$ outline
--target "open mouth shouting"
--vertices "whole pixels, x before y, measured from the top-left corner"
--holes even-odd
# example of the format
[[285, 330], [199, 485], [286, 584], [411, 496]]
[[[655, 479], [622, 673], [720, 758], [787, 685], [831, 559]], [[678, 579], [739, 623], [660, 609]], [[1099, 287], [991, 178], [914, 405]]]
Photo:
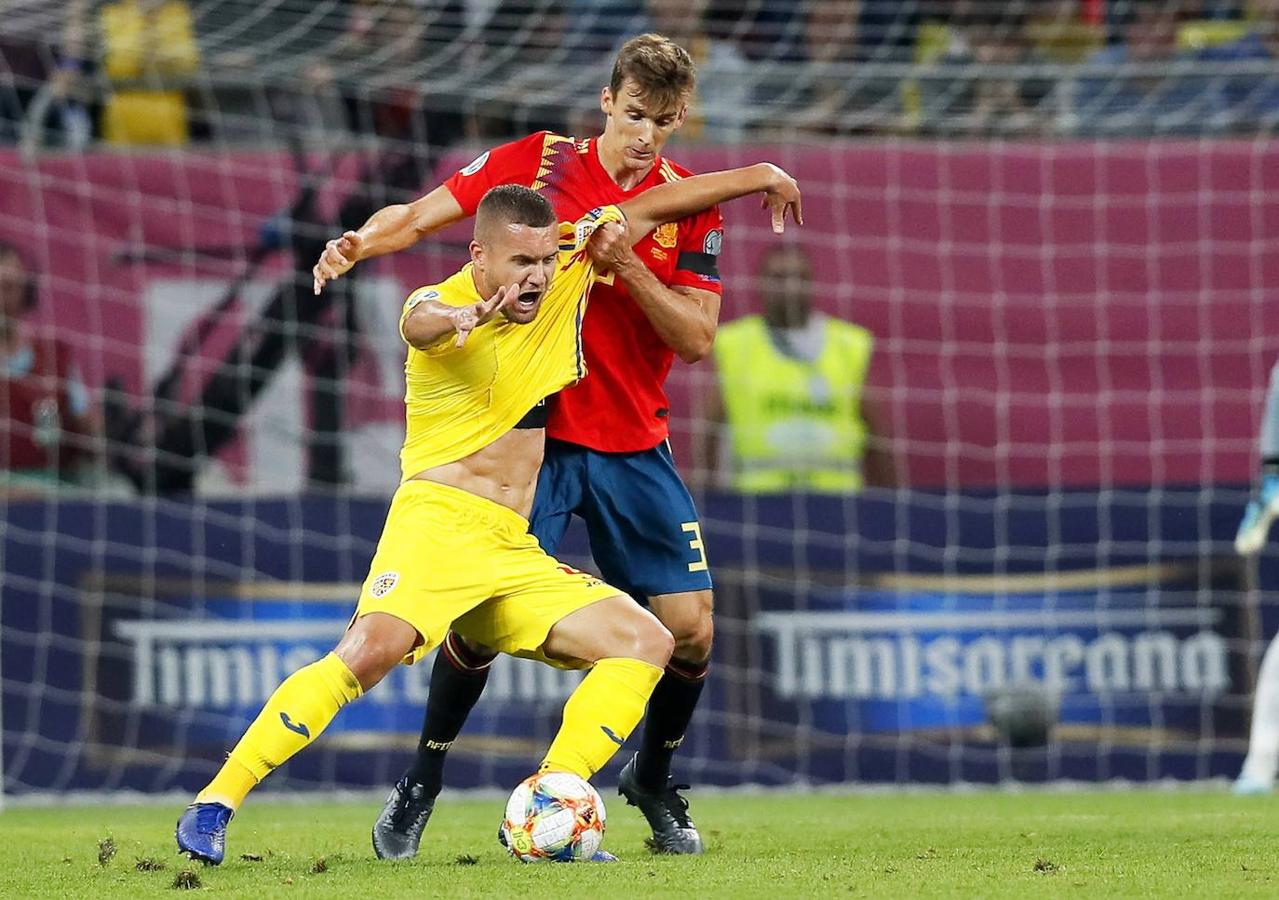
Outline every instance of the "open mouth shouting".
[[508, 318], [514, 322], [524, 324], [533, 320], [537, 314], [545, 292], [541, 289], [530, 288], [521, 291], [514, 301], [510, 302], [505, 311]]
[[526, 312], [530, 312], [535, 311], [542, 297], [542, 290], [530, 289], [521, 292], [513, 305], [517, 311]]

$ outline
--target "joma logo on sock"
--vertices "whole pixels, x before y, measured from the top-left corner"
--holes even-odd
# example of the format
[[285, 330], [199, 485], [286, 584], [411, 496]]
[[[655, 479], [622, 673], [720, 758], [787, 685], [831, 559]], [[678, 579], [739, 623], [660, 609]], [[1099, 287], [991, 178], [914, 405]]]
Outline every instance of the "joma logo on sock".
[[619, 746], [623, 746], [625, 739], [624, 737], [620, 737], [607, 726], [605, 725], [600, 725], [601, 729], [605, 735]]
[[308, 727], [303, 723], [294, 723], [286, 712], [281, 712], [280, 717], [281, 721], [285, 728], [310, 740], [310, 733]]

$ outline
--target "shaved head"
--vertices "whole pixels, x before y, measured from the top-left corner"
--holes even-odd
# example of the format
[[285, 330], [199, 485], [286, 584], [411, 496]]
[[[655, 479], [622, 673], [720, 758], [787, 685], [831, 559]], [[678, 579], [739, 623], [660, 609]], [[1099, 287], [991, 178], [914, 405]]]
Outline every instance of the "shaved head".
[[540, 229], [558, 224], [553, 207], [548, 200], [529, 188], [517, 185], [502, 185], [492, 189], [485, 194], [477, 208], [474, 227], [474, 239], [482, 244], [492, 241], [505, 226], [520, 225]]
[[503, 309], [502, 314], [511, 322], [524, 325], [533, 320], [553, 279], [557, 262], [559, 222], [549, 201], [529, 188], [515, 185], [503, 185], [492, 189], [483, 197], [477, 209], [473, 237], [470, 247], [475, 285], [481, 296], [487, 298], [506, 285], [516, 285], [520, 291], [517, 300]]

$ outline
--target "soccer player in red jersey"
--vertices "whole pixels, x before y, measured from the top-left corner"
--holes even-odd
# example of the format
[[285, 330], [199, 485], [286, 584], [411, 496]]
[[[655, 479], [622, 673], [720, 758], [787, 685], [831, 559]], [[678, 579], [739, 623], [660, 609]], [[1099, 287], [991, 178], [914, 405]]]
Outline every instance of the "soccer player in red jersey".
[[0, 493], [42, 492], [74, 477], [78, 464], [87, 462], [97, 428], [87, 389], [74, 361], [71, 346], [53, 333], [40, 334], [30, 327], [27, 317], [37, 307], [36, 281], [15, 246], [0, 241], [0, 475]]
[[[683, 739], [707, 674], [712, 640], [712, 587], [695, 506], [673, 463], [667, 443], [668, 401], [662, 387], [675, 355], [694, 363], [710, 351], [718, 319], [721, 289], [716, 263], [722, 244], [722, 218], [713, 210], [655, 230], [631, 248], [622, 241], [594, 243], [591, 255], [612, 274], [595, 285], [582, 328], [588, 377], [558, 395], [550, 406], [545, 460], [536, 491], [530, 529], [547, 552], [554, 553], [573, 514], [585, 520], [595, 561], [606, 579], [646, 604], [676, 638], [674, 654], [650, 701], [641, 748], [620, 773], [620, 792], [647, 816], [657, 851], [700, 854], [702, 840], [670, 775], [670, 760]], [[316, 291], [363, 259], [396, 251], [474, 212], [481, 197], [496, 184], [526, 184], [550, 199], [561, 220], [574, 220], [597, 206], [619, 203], [655, 185], [685, 177], [689, 172], [660, 156], [664, 144], [684, 121], [694, 84], [694, 65], [685, 50], [659, 35], [642, 35], [623, 45], [600, 101], [607, 122], [602, 136], [582, 141], [542, 131], [486, 152], [417, 202], [381, 209], [359, 230], [330, 242], [314, 270]], [[436, 659], [418, 757], [394, 789], [373, 831], [379, 857], [413, 857], [442, 782], [443, 760], [484, 687], [493, 654], [450, 633]]]

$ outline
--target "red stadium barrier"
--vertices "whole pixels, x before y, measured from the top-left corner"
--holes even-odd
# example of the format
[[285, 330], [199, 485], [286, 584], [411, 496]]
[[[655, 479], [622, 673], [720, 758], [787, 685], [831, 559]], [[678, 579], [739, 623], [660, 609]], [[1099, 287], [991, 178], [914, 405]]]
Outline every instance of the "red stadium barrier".
[[[1267, 370], [1279, 351], [1279, 316], [1267, 314], [1279, 292], [1279, 147], [1260, 141], [1110, 143], [884, 144], [674, 150], [673, 157], [699, 171], [767, 158], [788, 167], [804, 185], [807, 226], [797, 234], [815, 262], [820, 307], [868, 326], [879, 337], [872, 379], [894, 435], [903, 479], [919, 487], [1003, 485], [1061, 487], [1245, 481], [1253, 469], [1255, 427]], [[262, 220], [289, 203], [296, 183], [286, 154], [241, 152], [216, 154], [94, 154], [24, 163], [11, 153], [0, 154], [0, 237], [20, 244], [41, 272], [45, 312], [79, 345], [90, 382], [118, 372], [134, 387], [141, 385], [144, 331], [140, 294], [157, 278], [231, 279], [235, 265], [162, 250], [252, 244]], [[758, 208], [743, 201], [726, 210], [724, 319], [759, 309], [751, 281], [759, 254], [771, 241]], [[677, 363], [671, 380], [677, 458], [687, 459], [688, 410], [710, 374], [709, 362], [692, 369]], [[408, 286], [443, 274], [466, 255], [459, 242], [382, 264]], [[394, 416], [396, 398], [387, 397], [374, 414]], [[441, 172], [466, 161], [455, 154]]]

